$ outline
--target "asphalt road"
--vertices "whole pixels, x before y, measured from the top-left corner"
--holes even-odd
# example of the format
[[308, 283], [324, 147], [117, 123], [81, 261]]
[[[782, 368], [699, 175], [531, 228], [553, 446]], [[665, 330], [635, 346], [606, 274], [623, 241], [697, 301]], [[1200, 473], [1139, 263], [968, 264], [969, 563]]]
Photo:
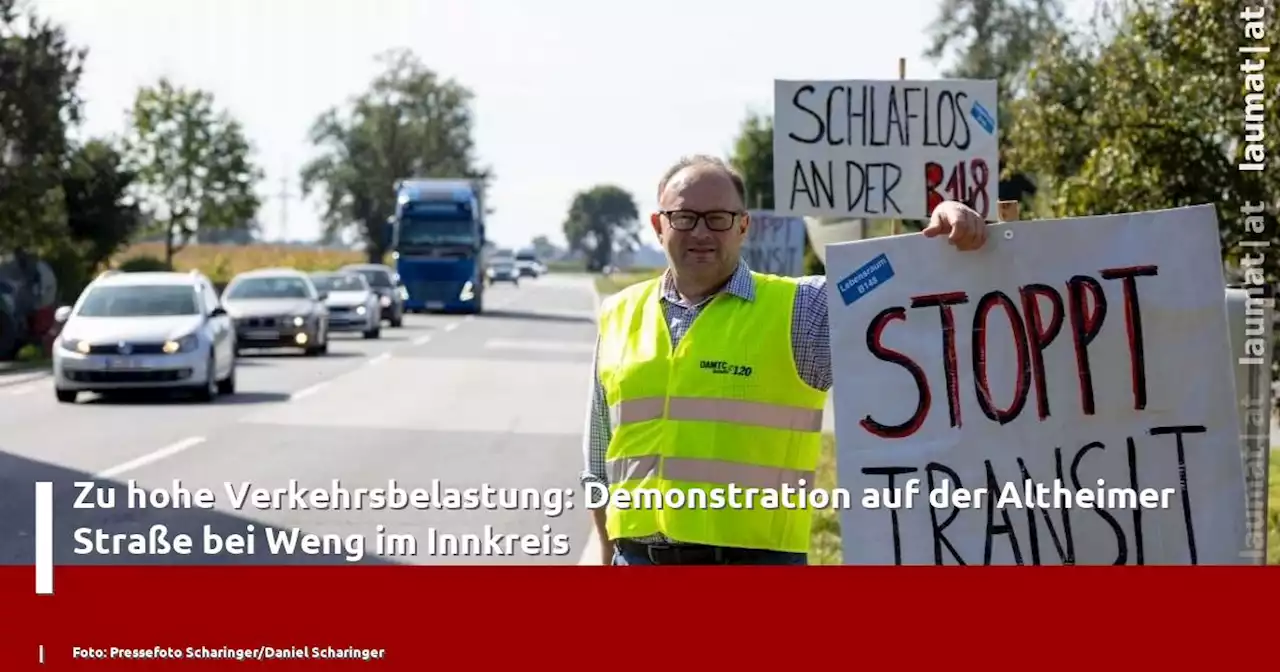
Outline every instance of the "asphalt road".
[[[448, 564], [576, 564], [598, 556], [578, 480], [596, 301], [588, 276], [552, 276], [493, 289], [482, 316], [408, 315], [403, 329], [384, 328], [380, 340], [363, 340], [359, 334], [335, 336], [328, 355], [312, 359], [291, 353], [247, 353], [238, 361], [238, 392], [209, 404], [159, 398], [115, 399], [83, 395], [76, 406], [57, 403], [48, 377], [0, 386], [0, 564], [33, 564], [35, 481], [54, 482], [54, 564], [325, 564], [350, 562], [346, 551], [269, 553], [266, 528], [364, 539], [362, 563]], [[571, 493], [572, 508], [552, 518], [545, 511], [521, 509], [336, 511], [235, 509], [224, 484], [250, 483], [253, 488], [285, 488], [292, 478], [301, 486], [326, 488], [337, 478], [346, 488], [387, 487], [391, 478], [402, 488], [475, 488], [483, 485]], [[191, 555], [77, 555], [74, 535], [77, 528], [97, 528], [109, 533], [147, 533], [156, 523], [193, 538]], [[516, 545], [511, 555], [454, 555], [439, 535], [478, 535], [484, 553], [487, 525], [494, 535], [569, 535], [567, 552], [542, 555]], [[127, 508], [128, 481], [146, 489], [172, 489], [175, 479], [190, 491], [208, 487], [216, 496], [215, 508]], [[255, 552], [205, 554], [204, 532], [246, 534], [252, 524]], [[389, 535], [414, 535], [416, 555], [376, 555], [378, 525]], [[76, 508], [80, 481], [97, 483], [88, 501], [95, 501], [99, 491], [114, 492], [114, 508]]]

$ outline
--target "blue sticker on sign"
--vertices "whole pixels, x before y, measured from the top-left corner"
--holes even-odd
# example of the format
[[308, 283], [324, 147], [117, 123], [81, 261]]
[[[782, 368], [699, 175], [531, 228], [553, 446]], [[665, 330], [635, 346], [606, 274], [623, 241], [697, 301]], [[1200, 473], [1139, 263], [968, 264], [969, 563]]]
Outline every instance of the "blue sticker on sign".
[[975, 101], [971, 109], [971, 115], [985, 130], [989, 134], [993, 133], [995, 129], [995, 120], [987, 110], [979, 102]]
[[838, 283], [837, 288], [845, 304], [849, 305], [874, 289], [885, 283], [894, 276], [894, 271], [886, 255], [882, 253]]

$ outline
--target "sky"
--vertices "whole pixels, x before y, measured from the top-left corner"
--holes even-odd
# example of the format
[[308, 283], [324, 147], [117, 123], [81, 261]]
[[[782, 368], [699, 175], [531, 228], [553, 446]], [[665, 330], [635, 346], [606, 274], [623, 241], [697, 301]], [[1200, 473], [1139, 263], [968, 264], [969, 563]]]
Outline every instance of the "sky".
[[562, 224], [574, 193], [600, 183], [617, 184], [632, 193], [642, 216], [656, 208], [656, 184], [663, 171], [683, 154], [706, 153], [727, 157], [747, 111], [772, 112], [773, 79], [896, 79], [898, 58], [907, 57], [907, 78], [935, 78], [939, 68], [921, 56], [939, 0], [789, 0], [775, 3], [762, 0], [537, 0], [34, 0], [35, 10], [65, 27], [71, 41], [90, 50], [79, 92], [85, 100], [85, 134], [122, 134], [135, 91], [166, 76], [182, 86], [203, 88], [243, 123], [267, 178], [259, 189], [265, 201], [259, 215], [265, 239], [315, 239], [320, 233], [318, 198], [301, 199], [297, 172], [316, 153], [306, 134], [315, 117], [363, 91], [379, 71], [374, 56], [391, 48], [408, 47], [442, 77], [455, 79], [475, 92], [477, 158], [494, 170], [488, 235], [503, 247], [523, 246], [539, 234], [563, 244]]

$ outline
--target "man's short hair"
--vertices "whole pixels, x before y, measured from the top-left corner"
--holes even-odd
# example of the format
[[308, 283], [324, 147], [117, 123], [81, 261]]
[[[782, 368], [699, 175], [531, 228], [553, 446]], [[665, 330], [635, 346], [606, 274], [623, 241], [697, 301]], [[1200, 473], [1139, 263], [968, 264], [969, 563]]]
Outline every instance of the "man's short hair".
[[659, 200], [668, 183], [676, 174], [685, 169], [696, 166], [709, 166], [724, 173], [731, 181], [744, 206], [746, 205], [745, 183], [743, 177], [731, 166], [720, 158], [708, 155], [699, 154], [686, 156], [680, 159], [665, 172], [659, 183], [657, 193]]

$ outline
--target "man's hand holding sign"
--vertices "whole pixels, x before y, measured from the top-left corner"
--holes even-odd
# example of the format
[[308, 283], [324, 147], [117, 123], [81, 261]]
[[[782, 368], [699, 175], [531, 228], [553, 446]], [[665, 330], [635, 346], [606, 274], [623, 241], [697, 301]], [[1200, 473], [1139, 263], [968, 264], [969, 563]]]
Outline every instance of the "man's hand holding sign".
[[976, 211], [962, 207], [960, 203], [949, 201], [942, 204], [933, 210], [928, 226], [922, 232], [925, 238], [933, 238], [946, 235], [948, 242], [959, 250], [966, 251], [977, 250], [987, 242], [988, 233], [986, 224]]

